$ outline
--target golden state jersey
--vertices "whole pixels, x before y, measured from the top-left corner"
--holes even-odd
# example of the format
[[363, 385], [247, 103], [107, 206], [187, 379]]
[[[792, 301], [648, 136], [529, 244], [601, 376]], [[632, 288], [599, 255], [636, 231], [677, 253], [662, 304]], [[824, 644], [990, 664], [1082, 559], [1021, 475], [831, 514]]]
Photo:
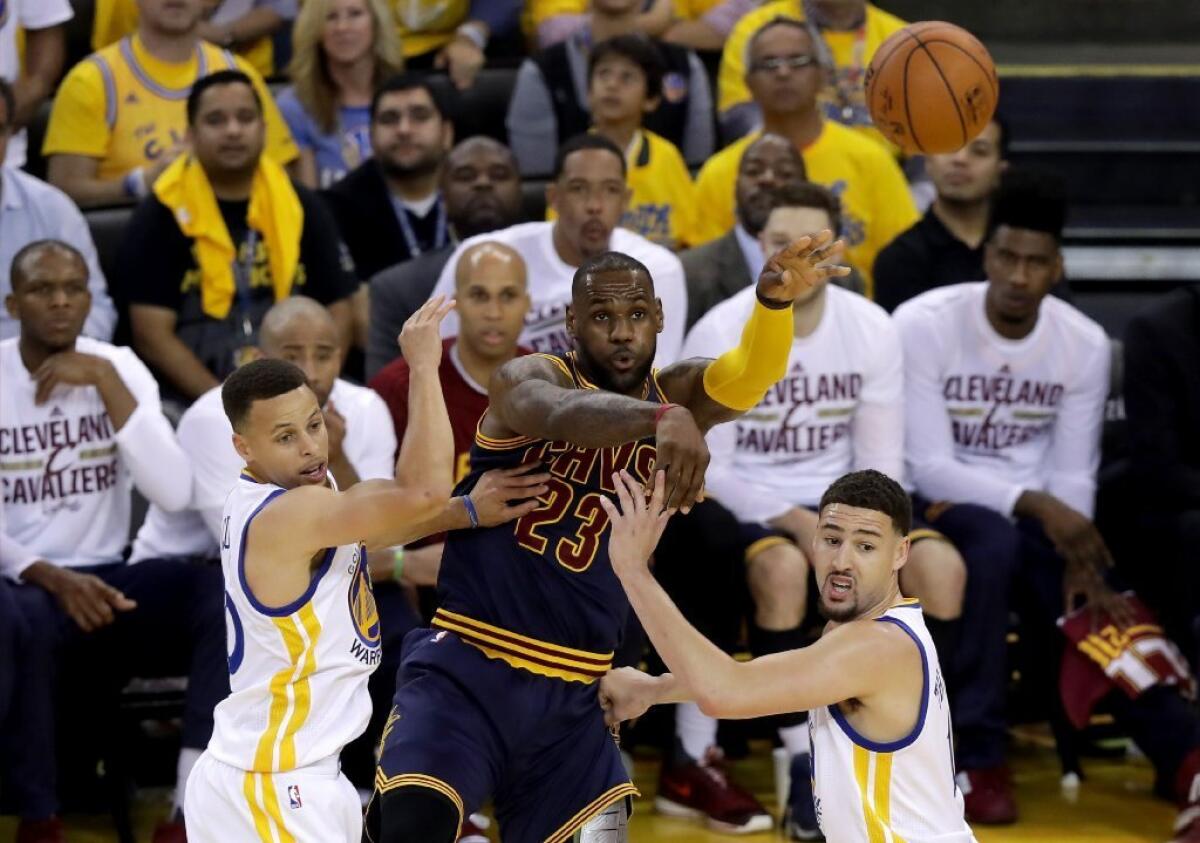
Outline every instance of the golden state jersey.
[[266, 133], [264, 152], [283, 165], [298, 155], [296, 147], [266, 86], [245, 60], [204, 41], [198, 41], [193, 58], [185, 63], [173, 64], [160, 61], [145, 50], [137, 36], [127, 37], [98, 51], [71, 68], [56, 96], [43, 148], [45, 155], [64, 154], [82, 155], [100, 160], [97, 173], [99, 179], [116, 179], [139, 167], [148, 167], [184, 139], [187, 127], [185, 102], [195, 80], [221, 69], [236, 69], [248, 73], [262, 102]]
[[327, 548], [306, 592], [291, 604], [277, 608], [266, 607], [251, 593], [245, 575], [245, 554], [256, 552], [246, 544], [251, 521], [286, 489], [261, 481], [245, 470], [225, 501], [221, 558], [224, 576], [227, 640], [231, 694], [214, 709], [214, 731], [207, 750], [217, 760], [241, 770], [263, 773], [284, 772], [332, 758], [365, 729], [372, 709], [366, 683], [380, 661], [380, 626], [367, 569], [367, 553], [360, 544]]
[[811, 710], [808, 721], [811, 750], [814, 799], [818, 820], [827, 839], [839, 843], [975, 843], [975, 838], [965, 820], [962, 794], [956, 785], [949, 702], [933, 642], [924, 623], [919, 602], [906, 599], [885, 612], [876, 622], [896, 624], [912, 639], [920, 651], [923, 677], [921, 702], [918, 719], [912, 731], [902, 739], [887, 743], [874, 742], [858, 734], [837, 705]]
[[[451, 532], [446, 539], [438, 581], [439, 605], [432, 625], [453, 632], [488, 655], [525, 670], [570, 681], [593, 682], [608, 670], [628, 613], [628, 600], [608, 561], [609, 520], [600, 503], [602, 496], [616, 493], [610, 476], [623, 468], [644, 483], [651, 479], [656, 455], [655, 439], [648, 438], [609, 448], [583, 448], [570, 443], [519, 436], [499, 441], [478, 432], [470, 457], [470, 472], [455, 494], [468, 494], [482, 474], [492, 469], [543, 465], [552, 476], [536, 510], [517, 520], [495, 527]], [[598, 389], [579, 371], [573, 351], [562, 355], [538, 354], [560, 367], [577, 390]], [[645, 400], [661, 404], [667, 401], [652, 372], [644, 386]]]

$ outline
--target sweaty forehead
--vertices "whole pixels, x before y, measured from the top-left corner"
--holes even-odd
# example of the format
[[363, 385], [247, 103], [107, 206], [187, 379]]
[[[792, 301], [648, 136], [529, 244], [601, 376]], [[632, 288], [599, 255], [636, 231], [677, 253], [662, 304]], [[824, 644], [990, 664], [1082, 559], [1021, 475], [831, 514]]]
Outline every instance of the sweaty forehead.
[[654, 296], [653, 286], [648, 276], [637, 270], [612, 270], [589, 274], [585, 280], [580, 291], [583, 303], [616, 300], [634, 301], [639, 300], [651, 301]]

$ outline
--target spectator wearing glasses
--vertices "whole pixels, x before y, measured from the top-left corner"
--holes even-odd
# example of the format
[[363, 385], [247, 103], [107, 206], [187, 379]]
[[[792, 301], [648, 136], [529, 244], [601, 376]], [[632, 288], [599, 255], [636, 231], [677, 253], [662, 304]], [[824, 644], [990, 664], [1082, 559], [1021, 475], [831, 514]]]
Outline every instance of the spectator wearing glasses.
[[[763, 115], [763, 130], [786, 137], [803, 157], [809, 180], [829, 188], [840, 200], [843, 212], [842, 237], [847, 241], [847, 259], [863, 278], [869, 298], [873, 292], [871, 272], [878, 251], [919, 218], [904, 177], [892, 156], [879, 144], [824, 116], [817, 98], [822, 85], [823, 64], [816, 40], [807, 25], [792, 18], [777, 17], [764, 24], [747, 43], [748, 67], [745, 80]], [[697, 179], [697, 206], [704, 210], [696, 224], [698, 242], [706, 242], [725, 234], [734, 224], [735, 185], [740, 158], [756, 136], [751, 134], [721, 151], [705, 164]]]
[[746, 82], [746, 67], [749, 43], [764, 24], [780, 16], [801, 21], [808, 29], [825, 69], [825, 77], [819, 97], [820, 107], [826, 118], [856, 129], [890, 150], [890, 146], [873, 126], [866, 104], [863, 84], [866, 70], [881, 43], [906, 25], [904, 21], [863, 0], [774, 0], [740, 17], [724, 41], [718, 77], [718, 109], [723, 135], [730, 139], [742, 136], [760, 125], [764, 118], [760, 106]]

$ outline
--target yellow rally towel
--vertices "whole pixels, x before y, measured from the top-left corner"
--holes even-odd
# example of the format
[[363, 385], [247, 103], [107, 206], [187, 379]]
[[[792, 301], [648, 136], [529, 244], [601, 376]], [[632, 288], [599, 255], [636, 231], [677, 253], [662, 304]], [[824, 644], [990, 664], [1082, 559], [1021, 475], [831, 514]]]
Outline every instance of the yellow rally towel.
[[[182, 232], [193, 240], [201, 274], [202, 309], [210, 318], [223, 319], [228, 315], [236, 290], [233, 268], [236, 251], [218, 206], [215, 194], [200, 163], [191, 155], [181, 156], [166, 169], [154, 184], [154, 194], [173, 214]], [[248, 226], [261, 234], [267, 252], [276, 302], [290, 294], [299, 262], [300, 242], [304, 220], [303, 207], [283, 167], [266, 156], [262, 156], [253, 180], [247, 218]]]

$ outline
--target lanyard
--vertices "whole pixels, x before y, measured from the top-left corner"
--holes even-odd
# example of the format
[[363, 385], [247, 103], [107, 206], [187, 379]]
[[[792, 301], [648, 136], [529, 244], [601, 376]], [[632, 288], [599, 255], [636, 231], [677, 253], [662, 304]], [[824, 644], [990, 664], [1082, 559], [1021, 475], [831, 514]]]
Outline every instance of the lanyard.
[[[410, 221], [408, 209], [401, 202], [395, 201], [397, 218], [407, 247], [410, 258], [418, 256], [424, 251], [418, 241]], [[444, 203], [440, 195], [435, 202], [437, 213], [436, 225], [432, 245], [432, 250], [438, 250], [446, 245], [448, 236], [447, 231], [447, 217]]]
[[250, 228], [244, 245], [245, 256], [234, 260], [233, 271], [236, 288], [236, 296], [240, 320], [241, 339], [244, 346], [254, 345], [253, 338], [254, 330], [251, 318], [252, 290], [252, 281], [258, 242], [258, 232]]

